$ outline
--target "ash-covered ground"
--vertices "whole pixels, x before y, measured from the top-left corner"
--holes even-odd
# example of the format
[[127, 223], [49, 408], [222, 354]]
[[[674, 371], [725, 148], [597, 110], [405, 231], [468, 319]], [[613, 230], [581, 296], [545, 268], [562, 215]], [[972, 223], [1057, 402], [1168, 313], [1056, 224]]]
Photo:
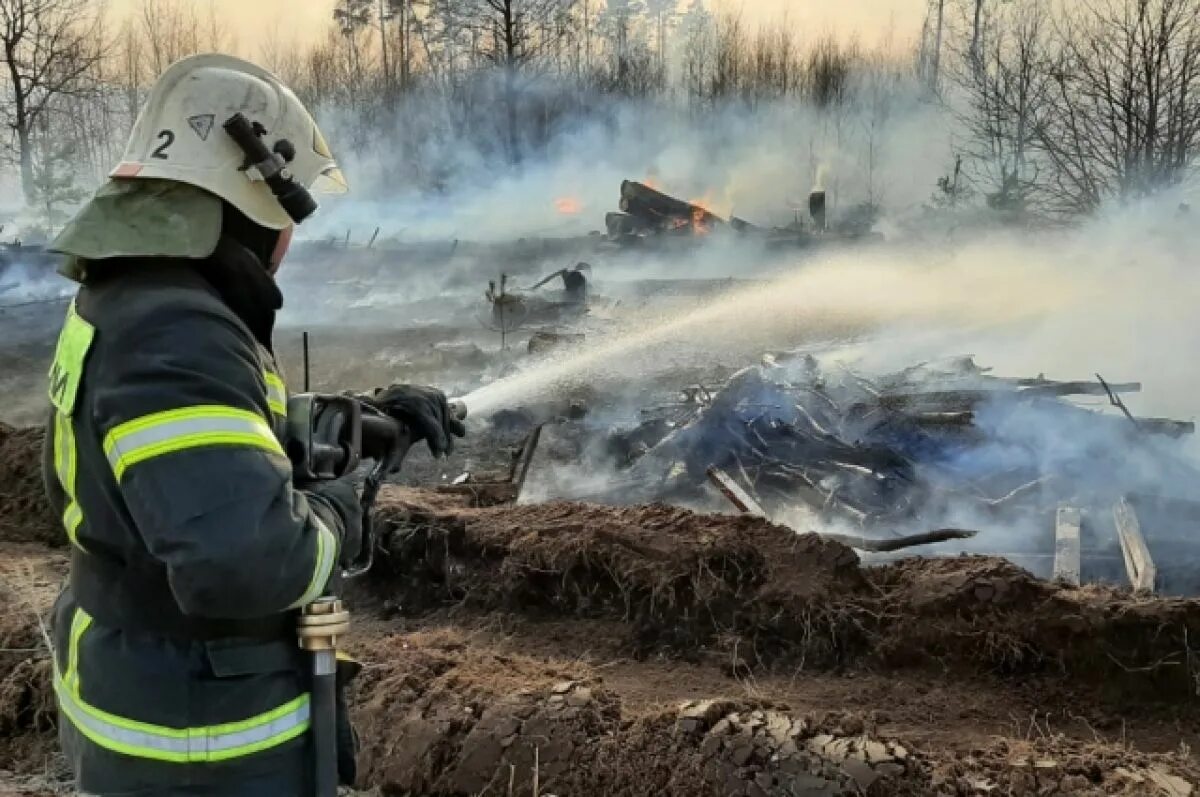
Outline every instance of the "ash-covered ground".
[[[1200, 780], [1197, 665], [1190, 643], [1200, 632], [1200, 603], [1170, 565], [1188, 567], [1195, 459], [1181, 377], [1145, 348], [1121, 347], [1098, 325], [1087, 348], [1069, 333], [1096, 311], [1084, 283], [1026, 257], [1030, 245], [1008, 238], [953, 252], [874, 243], [804, 258], [719, 242], [679, 251], [613, 249], [600, 240], [481, 247], [450, 243], [406, 250], [308, 245], [289, 263], [276, 350], [293, 391], [304, 387], [302, 333], [308, 332], [310, 388], [331, 391], [407, 382], [437, 384], [471, 406], [470, 436], [443, 462], [416, 451], [381, 501], [378, 565], [349, 594], [357, 619], [351, 647], [368, 666], [355, 687], [354, 712], [364, 741], [361, 788], [385, 794], [756, 795], [1187, 795]], [[41, 623], [66, 569], [64, 542], [42, 500], [37, 472], [44, 371], [64, 305], [52, 302], [1, 310], [0, 585], [6, 607], [0, 625], [0, 794], [41, 795], [66, 791], [54, 741], [48, 653]], [[1111, 510], [1124, 497], [1134, 506], [1173, 598], [1131, 592]], [[1081, 510], [1081, 587], [1051, 582], [1057, 510]], [[952, 526], [976, 535], [898, 553], [865, 552], [866, 543]], [[766, 518], [740, 512], [709, 478], [715, 466], [751, 495]], [[587, 295], [581, 296], [561, 276], [534, 290], [541, 277], [589, 263]], [[1096, 390], [1098, 370], [1134, 420]], [[1146, 263], [1141, 274], [1171, 270], [1172, 262]], [[1169, 320], [1174, 304], [1157, 302], [1156, 314]], [[1060, 255], [1078, 244], [1070, 237], [1056, 242]]]

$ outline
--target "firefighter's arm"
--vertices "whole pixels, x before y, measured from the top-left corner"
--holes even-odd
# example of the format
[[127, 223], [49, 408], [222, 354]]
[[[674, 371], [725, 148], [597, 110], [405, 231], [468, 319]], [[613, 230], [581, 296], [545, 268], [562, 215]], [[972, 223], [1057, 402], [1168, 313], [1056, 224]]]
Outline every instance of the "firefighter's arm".
[[235, 322], [215, 307], [162, 308], [155, 318], [145, 319], [126, 345], [110, 345], [102, 368], [93, 408], [104, 436], [104, 448], [126, 509], [151, 554], [166, 565], [173, 593], [185, 615], [238, 619], [263, 616], [305, 604], [321, 594], [334, 569], [346, 523], [336, 502], [294, 490], [290, 464], [266, 419], [270, 417], [265, 377], [259, 370], [253, 339]]

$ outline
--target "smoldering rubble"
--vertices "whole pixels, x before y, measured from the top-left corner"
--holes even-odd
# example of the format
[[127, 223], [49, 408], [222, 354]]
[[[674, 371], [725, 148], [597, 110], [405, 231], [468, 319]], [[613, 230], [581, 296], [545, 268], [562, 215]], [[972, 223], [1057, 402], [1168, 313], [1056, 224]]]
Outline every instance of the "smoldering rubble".
[[[616, 422], [611, 411], [581, 413], [543, 429], [525, 447], [540, 443], [526, 488], [529, 499], [566, 498], [622, 504], [665, 502], [711, 510], [757, 514], [798, 529], [831, 532], [863, 551], [888, 552], [918, 544], [941, 543], [925, 553], [998, 553], [1042, 576], [1088, 581], [1135, 582], [1138, 569], [1158, 567], [1143, 587], [1191, 594], [1198, 588], [1188, 528], [1200, 511], [1187, 489], [1200, 475], [1184, 451], [1195, 424], [1166, 418], [1139, 418], [1130, 412], [1122, 397], [1142, 390], [1138, 382], [1058, 381], [1043, 376], [997, 376], [968, 356], [915, 365], [893, 373], [868, 376], [843, 363], [784, 352], [735, 373], [723, 383], [680, 385], [677, 395]], [[1057, 549], [1074, 520], [1075, 535], [1065, 555]], [[1138, 545], [1154, 552], [1138, 565]], [[519, 422], [534, 425], [536, 413], [519, 416]]]

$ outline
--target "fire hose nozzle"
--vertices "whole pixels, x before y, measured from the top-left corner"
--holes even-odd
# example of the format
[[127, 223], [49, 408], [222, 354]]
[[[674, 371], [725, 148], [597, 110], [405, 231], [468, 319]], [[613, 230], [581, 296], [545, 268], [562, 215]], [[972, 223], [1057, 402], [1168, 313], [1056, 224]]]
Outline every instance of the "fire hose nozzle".
[[323, 597], [304, 607], [297, 622], [297, 633], [299, 645], [302, 649], [312, 652], [337, 650], [339, 637], [346, 635], [350, 628], [350, 612], [346, 610], [341, 600], [330, 597]]

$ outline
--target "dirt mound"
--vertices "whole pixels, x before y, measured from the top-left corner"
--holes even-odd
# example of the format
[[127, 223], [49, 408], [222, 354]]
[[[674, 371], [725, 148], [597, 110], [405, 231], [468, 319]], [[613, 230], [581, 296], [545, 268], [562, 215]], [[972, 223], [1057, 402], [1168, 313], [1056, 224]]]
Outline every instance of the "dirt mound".
[[66, 538], [45, 497], [41, 474], [41, 460], [44, 431], [41, 427], [16, 428], [0, 422], [0, 541], [19, 542], [38, 542], [51, 546], [63, 546]]
[[[56, 720], [53, 694], [49, 644], [47, 638], [47, 616], [65, 575], [67, 566], [65, 557], [38, 545], [0, 545], [0, 624], [0, 768], [17, 768], [32, 776], [44, 769], [55, 744], [53, 732]], [[30, 793], [41, 793], [40, 787], [30, 786]]]
[[1006, 560], [987, 557], [963, 557], [951, 559], [910, 559], [865, 571], [877, 595], [876, 604], [890, 621], [878, 628], [874, 658], [890, 667], [927, 663], [943, 665], [973, 662], [989, 671], [1004, 674], [1069, 674], [1076, 683], [1100, 689], [1121, 702], [1143, 699], [1195, 699], [1197, 690], [1188, 641], [1200, 630], [1200, 600], [1137, 598], [1124, 591], [1095, 586], [1073, 589], [1040, 580]]
[[42, 659], [29, 658], [19, 662], [0, 679], [0, 735], [6, 736], [24, 733], [48, 733], [54, 729], [56, 712], [53, 694], [51, 665], [48, 658]]
[[0, 548], [0, 670], [7, 669], [10, 660], [4, 657], [20, 655], [29, 650], [45, 649], [44, 625], [53, 602], [65, 579], [68, 565], [66, 557], [57, 553], [50, 553], [38, 546], [2, 544]]
[[[749, 633], [761, 644], [760, 655], [774, 655], [779, 647], [803, 647], [806, 658], [832, 665], [852, 653], [844, 648], [855, 639], [821, 635], [818, 630], [835, 623], [840, 610], [830, 601], [860, 593], [865, 585], [854, 551], [817, 536], [799, 536], [757, 518], [698, 514], [666, 505], [619, 508], [580, 504], [550, 504], [484, 509], [462, 509], [424, 502], [410, 491], [395, 491], [382, 501], [378, 521], [388, 552], [373, 577], [383, 591], [409, 609], [443, 605], [448, 601], [464, 601], [474, 607], [584, 617], [619, 619], [631, 625], [639, 646], [692, 652], [712, 644], [717, 629]], [[807, 613], [809, 629], [798, 628], [794, 619]]]
[[1043, 736], [1035, 739], [997, 739], [964, 755], [934, 762], [929, 780], [931, 793], [942, 795], [1070, 795], [1074, 797], [1137, 796], [1183, 797], [1194, 793], [1192, 784], [1200, 782], [1200, 767], [1192, 756], [1184, 754], [1152, 755], [1136, 752], [1123, 745], [1102, 743], [1084, 743], [1059, 736]]
[[627, 716], [617, 695], [605, 688], [603, 680], [578, 664], [554, 664], [472, 647], [466, 637], [444, 632], [385, 640], [372, 645], [367, 657], [380, 662], [357, 687], [356, 713], [362, 738], [370, 740], [361, 759], [362, 780], [386, 792], [440, 795], [510, 794], [699, 795], [893, 795], [909, 793], [908, 785], [924, 776], [925, 769], [904, 746], [878, 741], [865, 734], [862, 722], [833, 727], [823, 719], [801, 717], [728, 699], [695, 701], [642, 716]]
[[366, 642], [359, 653], [368, 666], [355, 689], [355, 718], [366, 745], [360, 763], [361, 782], [388, 794], [466, 795], [545, 794], [688, 797], [695, 795], [762, 797], [874, 795], [893, 797], [959, 797], [991, 795], [1183, 795], [1200, 777], [1200, 764], [1187, 752], [1143, 755], [1123, 744], [1080, 741], [1052, 734], [1035, 720], [1016, 729], [1020, 738], [983, 738], [955, 749], [927, 745], [921, 727], [897, 734], [889, 718], [873, 711], [796, 712], [783, 703], [761, 698], [718, 696], [669, 704], [638, 702], [607, 679], [605, 671], [573, 661], [531, 658], [496, 647], [486, 634], [443, 628]]
[[1067, 673], [1081, 685], [1152, 699], [1195, 698], [1196, 686], [1188, 666], [1188, 639], [1200, 635], [1200, 600], [1143, 600], [1102, 588], [1070, 589], [1041, 581], [1001, 558], [910, 559], [878, 568], [862, 568], [853, 550], [816, 535], [801, 535], [752, 517], [701, 515], [669, 506], [617, 507], [553, 504], [482, 509], [454, 507], [410, 491], [393, 491], [382, 502], [379, 523], [388, 552], [373, 575], [373, 589], [411, 612], [458, 602], [476, 608], [546, 616], [599, 618], [627, 623], [636, 651], [667, 650], [688, 656], [720, 654], [736, 674], [764, 665], [790, 668], [937, 667], [1005, 674]]

